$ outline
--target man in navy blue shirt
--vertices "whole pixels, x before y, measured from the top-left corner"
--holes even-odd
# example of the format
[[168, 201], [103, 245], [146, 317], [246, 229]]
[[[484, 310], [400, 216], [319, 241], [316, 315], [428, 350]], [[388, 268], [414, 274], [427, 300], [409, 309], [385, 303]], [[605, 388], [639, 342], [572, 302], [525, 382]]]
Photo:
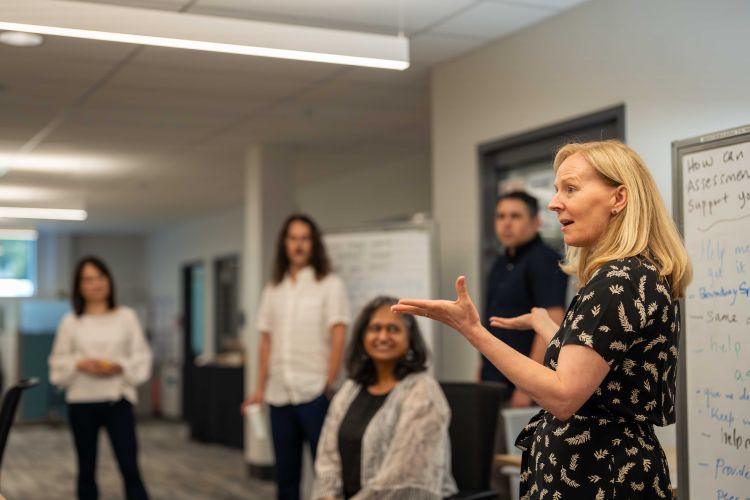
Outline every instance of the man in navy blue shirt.
[[[542, 364], [546, 346], [541, 338], [532, 331], [512, 331], [490, 326], [490, 316], [515, 317], [527, 313], [534, 307], [546, 308], [554, 321], [560, 325], [563, 319], [566, 304], [567, 276], [558, 268], [561, 257], [556, 251], [544, 243], [539, 236], [540, 220], [538, 213], [539, 208], [537, 199], [522, 191], [514, 191], [501, 195], [496, 206], [495, 221], [495, 233], [505, 252], [498, 256], [489, 275], [483, 320], [485, 327], [497, 337], [521, 353]], [[507, 405], [517, 408], [531, 406], [532, 400], [519, 390], [482, 355], [480, 374], [480, 380], [505, 383], [508, 388], [503, 397]]]

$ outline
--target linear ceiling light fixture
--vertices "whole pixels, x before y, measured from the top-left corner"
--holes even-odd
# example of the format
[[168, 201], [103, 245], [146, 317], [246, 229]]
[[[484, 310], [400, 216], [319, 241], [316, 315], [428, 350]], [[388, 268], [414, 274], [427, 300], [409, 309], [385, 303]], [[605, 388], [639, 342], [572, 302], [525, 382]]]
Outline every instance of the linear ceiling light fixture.
[[49, 35], [156, 46], [350, 65], [399, 70], [409, 68], [409, 42], [405, 37], [318, 28], [229, 18], [61, 0], [2, 0], [3, 5], [0, 11], [0, 29]]
[[18, 207], [0, 207], [0, 218], [42, 219], [61, 220], [83, 221], [87, 219], [87, 214], [86, 210], [74, 209], [44, 208]]

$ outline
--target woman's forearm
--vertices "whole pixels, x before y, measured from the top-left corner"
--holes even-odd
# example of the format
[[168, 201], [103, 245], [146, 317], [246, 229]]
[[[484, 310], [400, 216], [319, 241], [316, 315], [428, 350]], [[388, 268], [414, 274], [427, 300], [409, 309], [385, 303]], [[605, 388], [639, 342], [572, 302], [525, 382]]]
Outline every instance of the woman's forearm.
[[548, 315], [546, 315], [533, 323], [533, 327], [534, 331], [543, 339], [545, 345], [549, 344], [552, 339], [559, 329], [559, 325], [552, 320]]
[[580, 397], [575, 397], [571, 392], [566, 380], [560, 378], [559, 373], [540, 364], [520, 353], [495, 337], [480, 325], [470, 331], [462, 332], [469, 342], [489, 359], [510, 381], [558, 419], [565, 420], [578, 410]]

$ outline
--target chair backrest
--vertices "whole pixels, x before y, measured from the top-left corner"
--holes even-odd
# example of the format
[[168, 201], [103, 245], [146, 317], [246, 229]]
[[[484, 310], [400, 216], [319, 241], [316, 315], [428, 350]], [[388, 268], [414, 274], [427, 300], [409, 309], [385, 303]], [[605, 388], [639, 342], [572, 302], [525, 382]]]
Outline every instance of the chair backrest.
[[504, 384], [488, 383], [441, 383], [442, 387], [451, 410], [452, 416], [449, 432], [451, 441], [452, 461], [452, 472], [460, 491], [489, 490], [494, 457], [496, 432], [502, 396], [505, 388]]
[[20, 381], [8, 390], [4, 396], [2, 402], [2, 407], [0, 407], [0, 467], [1, 467], [9, 433], [12, 425], [21, 395], [24, 390], [38, 385], [41, 381], [37, 378], [28, 378]]
[[513, 454], [518, 454], [519, 450], [515, 446], [515, 440], [534, 415], [535, 415], [542, 409], [536, 406], [525, 408], [506, 408], [502, 410], [503, 422], [505, 427], [506, 453]]

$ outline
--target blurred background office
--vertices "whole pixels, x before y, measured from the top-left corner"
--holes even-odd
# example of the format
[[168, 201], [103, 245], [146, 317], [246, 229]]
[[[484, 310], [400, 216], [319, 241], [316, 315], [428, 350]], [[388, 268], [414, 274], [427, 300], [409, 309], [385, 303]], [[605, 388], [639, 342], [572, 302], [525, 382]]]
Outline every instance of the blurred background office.
[[[643, 155], [667, 201], [672, 197], [670, 145], [673, 140], [746, 124], [748, 118], [750, 69], [743, 61], [750, 42], [750, 8], [745, 0], [634, 0], [364, 0], [359, 2], [228, 0], [0, 0], [0, 332], [0, 359], [4, 389], [23, 377], [38, 376], [43, 384], [24, 393], [2, 466], [1, 492], [9, 498], [73, 498], [75, 470], [64, 396], [48, 383], [47, 361], [57, 323], [70, 309], [71, 268], [83, 255], [98, 254], [111, 266], [120, 301], [136, 310], [155, 356], [152, 380], [139, 387], [138, 407], [141, 468], [152, 498], [266, 498], [274, 493], [269, 479], [273, 459], [268, 440], [250, 431], [236, 409], [255, 384], [258, 332], [253, 328], [260, 292], [268, 278], [276, 230], [291, 211], [311, 213], [326, 232], [431, 221], [434, 225], [435, 296], [452, 297], [454, 276], [466, 274], [472, 296], [478, 297], [498, 247], [492, 227], [494, 200], [502, 186], [522, 187], [539, 198], [551, 197], [551, 161], [556, 146], [571, 138], [621, 138]], [[37, 37], [12, 34], [15, 25], [76, 22], [59, 14], [73, 5], [116, 30], [139, 16], [164, 16], [165, 37], [196, 24], [268, 22], [288, 28], [319, 27], [318, 39], [336, 41], [340, 30], [383, 35], [387, 46], [402, 33], [408, 40], [408, 69], [398, 70], [111, 42], [46, 34]], [[477, 353], [456, 335], [435, 326], [433, 373], [439, 381], [474, 381]], [[99, 481], [103, 498], [117, 498], [121, 489], [113, 458], [102, 448]], [[541, 236], [555, 245], [554, 222], [542, 221]]]

